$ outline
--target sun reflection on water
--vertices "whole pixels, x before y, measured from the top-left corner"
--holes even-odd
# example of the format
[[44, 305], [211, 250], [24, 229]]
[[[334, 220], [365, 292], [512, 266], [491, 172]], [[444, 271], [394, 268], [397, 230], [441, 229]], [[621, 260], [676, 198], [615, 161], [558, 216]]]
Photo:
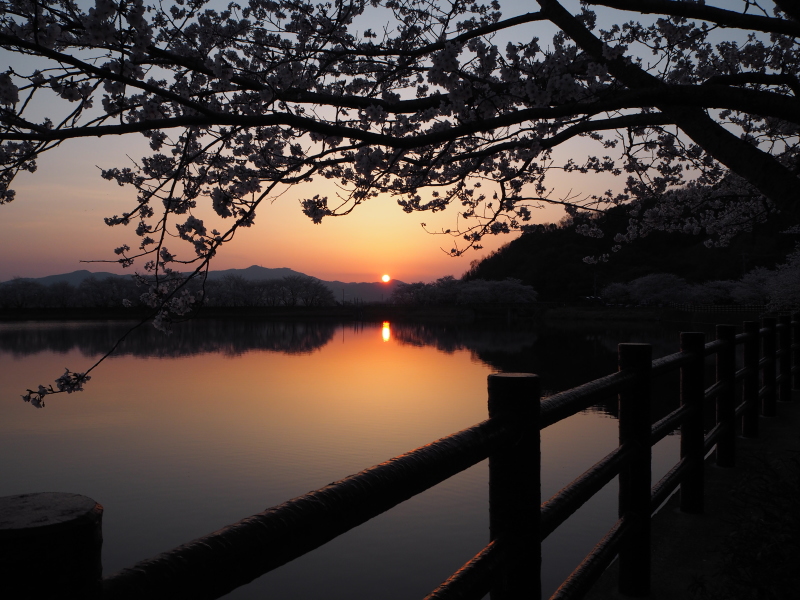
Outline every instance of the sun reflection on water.
[[382, 338], [384, 342], [388, 342], [389, 341], [391, 337], [391, 333], [390, 324], [387, 320], [382, 323]]

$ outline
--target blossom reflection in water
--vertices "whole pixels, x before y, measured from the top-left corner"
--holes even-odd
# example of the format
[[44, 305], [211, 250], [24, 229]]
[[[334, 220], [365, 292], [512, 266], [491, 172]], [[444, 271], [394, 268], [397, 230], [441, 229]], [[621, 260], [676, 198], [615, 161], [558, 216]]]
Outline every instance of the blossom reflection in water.
[[382, 338], [384, 342], [388, 342], [389, 341], [391, 337], [391, 333], [390, 324], [387, 320], [382, 323]]

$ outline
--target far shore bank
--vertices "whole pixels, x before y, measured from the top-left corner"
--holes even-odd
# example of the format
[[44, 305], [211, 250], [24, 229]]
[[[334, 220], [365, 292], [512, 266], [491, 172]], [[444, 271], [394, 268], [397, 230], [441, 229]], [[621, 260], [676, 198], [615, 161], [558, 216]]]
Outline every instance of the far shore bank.
[[[324, 307], [202, 307], [186, 318], [217, 319], [323, 320], [352, 321], [415, 321], [465, 324], [479, 322], [529, 323], [542, 325], [585, 324], [589, 322], [708, 323], [740, 322], [746, 320], [758, 320], [763, 314], [753, 311], [724, 309], [719, 312], [696, 312], [656, 307], [616, 307], [542, 302], [530, 305], [428, 306], [416, 306], [381, 304], [341, 305]], [[0, 322], [64, 320], [143, 320], [150, 314], [145, 308], [68, 307], [64, 308], [28, 308], [0, 309]]]
[[[384, 304], [367, 304], [319, 307], [203, 307], [175, 320], [206, 319], [238, 319], [373, 321], [408, 319], [417, 320], [470, 322], [474, 320], [476, 311], [466, 307], [409, 307]], [[57, 320], [142, 320], [151, 316], [152, 312], [141, 307], [125, 308], [96, 308], [70, 307], [49, 309], [34, 308], [0, 309], [0, 321]]]
[[688, 323], [706, 324], [739, 323], [748, 320], [759, 320], [765, 313], [749, 310], [733, 310], [729, 307], [725, 307], [718, 312], [681, 310], [662, 307], [624, 307], [610, 306], [554, 305], [542, 309], [541, 316], [542, 322], [546, 324], [600, 322], [613, 322]]

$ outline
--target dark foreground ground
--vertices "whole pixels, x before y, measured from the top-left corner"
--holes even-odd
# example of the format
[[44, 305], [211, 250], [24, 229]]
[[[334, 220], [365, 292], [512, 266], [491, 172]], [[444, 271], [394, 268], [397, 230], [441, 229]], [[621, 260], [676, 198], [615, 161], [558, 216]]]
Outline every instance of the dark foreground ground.
[[[724, 600], [729, 599], [770, 600], [790, 600], [800, 597], [800, 445], [800, 392], [794, 391], [794, 402], [778, 403], [778, 417], [761, 419], [759, 439], [737, 438], [737, 468], [722, 469], [714, 465], [712, 454], [707, 464], [706, 515], [690, 515], [679, 512], [677, 494], [653, 518], [653, 542], [652, 599]], [[623, 598], [616, 590], [617, 570], [614, 563], [604, 574], [587, 598], [593, 600], [609, 600]]]

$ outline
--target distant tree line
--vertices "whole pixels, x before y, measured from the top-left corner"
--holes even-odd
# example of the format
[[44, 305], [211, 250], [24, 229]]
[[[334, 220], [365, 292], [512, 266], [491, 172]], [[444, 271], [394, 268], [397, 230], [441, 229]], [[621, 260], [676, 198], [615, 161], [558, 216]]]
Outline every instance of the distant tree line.
[[133, 278], [109, 277], [101, 279], [89, 277], [76, 286], [64, 281], [58, 282], [48, 285], [32, 280], [17, 278], [0, 284], [0, 308], [55, 308], [84, 307], [101, 308], [122, 307], [124, 298], [128, 300], [134, 305], [139, 305], [138, 298], [143, 291]]
[[770, 309], [780, 311], [800, 309], [800, 250], [796, 250], [787, 258], [787, 262], [779, 265], [774, 269], [759, 267], [734, 280], [715, 280], [693, 284], [673, 274], [659, 273], [643, 276], [626, 283], [615, 283], [605, 287], [601, 293], [603, 299], [610, 304], [659, 305], [672, 303], [701, 304], [753, 304], [768, 305]]
[[514, 279], [507, 279], [500, 281], [489, 281], [480, 279], [467, 281], [455, 279], [451, 276], [447, 276], [430, 283], [419, 282], [399, 285], [393, 292], [389, 300], [394, 304], [407, 305], [466, 305], [498, 303], [509, 304], [528, 303], [536, 301], [537, 294], [532, 287]]
[[205, 285], [206, 303], [211, 306], [238, 307], [292, 307], [303, 306], [310, 307], [331, 306], [337, 303], [333, 293], [325, 284], [315, 278], [299, 275], [291, 275], [278, 279], [248, 280], [238, 275], [227, 275], [220, 279], [207, 281]]
[[[95, 278], [89, 277], [76, 286], [64, 281], [48, 285], [32, 280], [17, 278], [0, 284], [0, 309], [46, 309], [80, 307], [96, 308], [135, 307], [144, 305], [140, 297], [146, 290], [134, 278], [118, 277]], [[299, 275], [291, 275], [279, 279], [259, 280], [247, 280], [237, 275], [228, 275], [218, 280], [207, 280], [202, 288], [199, 284], [195, 284], [192, 291], [203, 295], [206, 305], [226, 307], [291, 307], [304, 306], [309, 307], [328, 306], [336, 304], [333, 292], [322, 282], [313, 278]]]

